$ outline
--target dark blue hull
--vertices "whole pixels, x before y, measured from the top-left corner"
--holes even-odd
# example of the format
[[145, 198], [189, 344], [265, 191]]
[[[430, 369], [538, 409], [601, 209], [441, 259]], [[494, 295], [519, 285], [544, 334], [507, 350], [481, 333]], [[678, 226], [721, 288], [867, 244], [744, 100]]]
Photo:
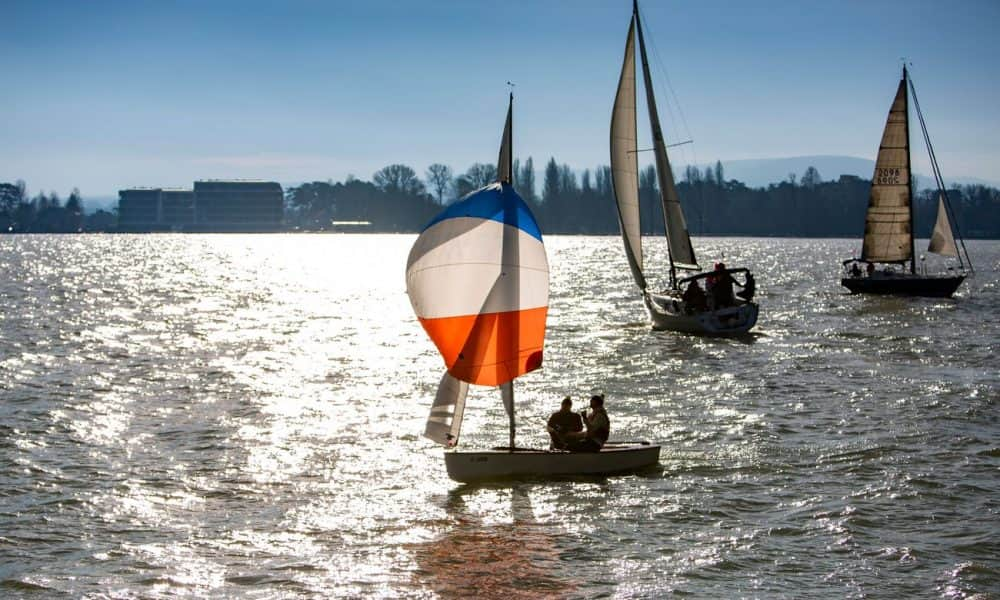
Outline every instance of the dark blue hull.
[[849, 289], [852, 293], [885, 294], [931, 297], [949, 297], [953, 294], [964, 279], [965, 275], [949, 276], [923, 276], [903, 274], [894, 276], [850, 277], [841, 279], [841, 284]]

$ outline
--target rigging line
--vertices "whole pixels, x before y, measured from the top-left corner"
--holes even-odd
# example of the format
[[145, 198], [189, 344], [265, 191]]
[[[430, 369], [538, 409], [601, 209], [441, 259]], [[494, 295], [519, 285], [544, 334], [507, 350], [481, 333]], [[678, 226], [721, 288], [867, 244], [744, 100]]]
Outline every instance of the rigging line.
[[[947, 212], [951, 215], [952, 225], [958, 234], [960, 242], [970, 269], [973, 270], [971, 261], [953, 209], [948, 196], [936, 157], [922, 113], [912, 80], [912, 76], [909, 77], [909, 87], [912, 95], [925, 142], [929, 153], [933, 172], [939, 189], [939, 193], [943, 199]], [[961, 264], [961, 258], [959, 255], [959, 261]]]
[[[664, 63], [657, 49], [655, 41], [655, 37], [649, 26], [650, 21], [647, 19], [644, 11], [640, 9], [643, 21], [646, 25], [645, 29], [649, 32], [648, 38], [652, 51], [653, 56], [662, 74], [667, 87], [666, 88], [675, 105], [686, 134], [689, 139], [693, 138], [685, 115], [678, 97], [673, 87]], [[665, 103], [672, 122], [676, 122], [669, 101]], [[697, 165], [697, 159], [692, 146], [692, 158]]]

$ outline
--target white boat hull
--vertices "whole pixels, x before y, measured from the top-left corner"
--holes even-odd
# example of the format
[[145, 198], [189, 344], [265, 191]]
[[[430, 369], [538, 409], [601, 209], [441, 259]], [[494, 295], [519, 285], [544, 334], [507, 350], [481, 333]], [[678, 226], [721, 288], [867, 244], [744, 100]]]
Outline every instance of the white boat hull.
[[653, 329], [708, 335], [733, 335], [747, 332], [756, 324], [759, 308], [757, 304], [752, 302], [740, 304], [715, 310], [689, 314], [684, 309], [683, 302], [675, 296], [647, 293], [645, 297], [645, 302]]
[[620, 445], [608, 444], [599, 452], [570, 452], [555, 450], [500, 449], [477, 451], [453, 451], [444, 453], [447, 473], [453, 480], [464, 483], [507, 478], [618, 474], [637, 471], [658, 464], [660, 445]]

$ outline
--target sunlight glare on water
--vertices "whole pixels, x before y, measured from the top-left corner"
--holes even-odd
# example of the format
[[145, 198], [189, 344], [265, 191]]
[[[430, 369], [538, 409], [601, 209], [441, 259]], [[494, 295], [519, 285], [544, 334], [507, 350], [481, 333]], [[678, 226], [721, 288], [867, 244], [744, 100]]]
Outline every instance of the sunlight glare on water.
[[[565, 393], [581, 402], [594, 391], [607, 393], [614, 437], [662, 442], [661, 471], [628, 477], [461, 486], [446, 478], [440, 450], [420, 435], [444, 365], [410, 310], [403, 276], [411, 235], [0, 236], [0, 333], [0, 596], [9, 597], [658, 597], [673, 593], [707, 597], [968, 597], [1000, 588], [996, 410], [1000, 382], [996, 369], [999, 248], [994, 241], [969, 244], [980, 271], [952, 300], [856, 297], [841, 293], [838, 262], [852, 253], [857, 240], [695, 239], [703, 264], [718, 260], [755, 269], [762, 312], [756, 334], [740, 340], [703, 338], [651, 331], [616, 237], [548, 237], [551, 295], [545, 365], [517, 382], [518, 445], [545, 447], [544, 420]], [[495, 390], [476, 388], [470, 395], [461, 446], [487, 447], [507, 443], [506, 416]], [[666, 260], [661, 240], [650, 240], [647, 264], [655, 271]]]

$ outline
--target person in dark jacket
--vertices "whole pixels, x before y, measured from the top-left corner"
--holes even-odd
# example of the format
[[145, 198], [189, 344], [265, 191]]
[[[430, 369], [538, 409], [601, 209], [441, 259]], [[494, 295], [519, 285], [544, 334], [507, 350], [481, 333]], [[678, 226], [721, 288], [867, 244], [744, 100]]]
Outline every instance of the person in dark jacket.
[[572, 401], [571, 397], [565, 396], [562, 401], [560, 410], [552, 414], [548, 420], [547, 427], [551, 440], [551, 448], [556, 449], [567, 449], [567, 434], [583, 431], [584, 427], [582, 416], [572, 411]]

